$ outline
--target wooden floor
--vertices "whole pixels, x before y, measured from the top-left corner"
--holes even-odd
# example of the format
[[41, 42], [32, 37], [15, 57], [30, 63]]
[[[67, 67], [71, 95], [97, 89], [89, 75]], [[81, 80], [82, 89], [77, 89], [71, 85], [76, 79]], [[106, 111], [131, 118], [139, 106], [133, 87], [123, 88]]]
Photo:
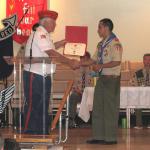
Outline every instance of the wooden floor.
[[[139, 130], [135, 129], [119, 129], [118, 132], [118, 144], [109, 146], [107, 145], [94, 145], [86, 144], [86, 140], [90, 138], [91, 136], [91, 129], [89, 128], [81, 128], [79, 129], [69, 129], [69, 137], [66, 143], [64, 144], [59, 145], [59, 148], [52, 148], [55, 150], [63, 150], [61, 149], [68, 150], [150, 150], [150, 129], [143, 129]], [[13, 137], [12, 130], [10, 129], [2, 129], [1, 127], [0, 131], [1, 135], [6, 138], [6, 137], [10, 137], [11, 134]], [[46, 147], [40, 148], [40, 147], [38, 149], [44, 150], [48, 149]], [[50, 149], [52, 149], [51, 147]]]
[[90, 138], [91, 133], [91, 129], [74, 129], [69, 132], [69, 138], [66, 144], [64, 144], [64, 149], [69, 150], [150, 150], [150, 129], [144, 129], [140, 130], [134, 129], [126, 130], [128, 129], [119, 129], [118, 132], [118, 144], [116, 145], [111, 146], [105, 145], [94, 145], [86, 144], [86, 140], [89, 138]]

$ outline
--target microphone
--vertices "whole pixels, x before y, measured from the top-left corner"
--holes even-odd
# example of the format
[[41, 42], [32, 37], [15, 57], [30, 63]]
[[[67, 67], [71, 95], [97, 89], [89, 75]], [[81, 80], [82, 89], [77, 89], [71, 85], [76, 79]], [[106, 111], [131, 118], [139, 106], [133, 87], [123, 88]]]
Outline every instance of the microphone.
[[32, 31], [36, 31], [36, 29], [41, 25], [39, 23], [35, 23], [32, 27]]
[[34, 31], [33, 36], [31, 43], [30, 52], [30, 59], [32, 59], [32, 47], [35, 34], [36, 30], [40, 25], [39, 23], [35, 23], [32, 27], [32, 31]]
[[31, 43], [30, 52], [30, 66], [31, 66], [32, 52], [32, 47], [35, 34], [36, 30], [40, 25], [39, 23], [35, 23], [32, 27], [32, 31], [34, 31], [33, 36]]

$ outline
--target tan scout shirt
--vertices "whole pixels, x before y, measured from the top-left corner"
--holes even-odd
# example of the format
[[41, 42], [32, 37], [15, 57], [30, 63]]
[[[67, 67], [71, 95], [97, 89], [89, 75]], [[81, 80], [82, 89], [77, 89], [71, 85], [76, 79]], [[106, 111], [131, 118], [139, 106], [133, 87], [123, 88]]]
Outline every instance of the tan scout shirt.
[[[123, 49], [121, 44], [117, 38], [113, 39], [106, 47], [105, 49], [104, 47], [104, 51], [102, 56], [103, 60], [103, 64], [108, 63], [114, 61], [121, 61], [122, 59], [122, 55]], [[103, 68], [102, 73], [100, 74], [105, 75], [115, 75], [119, 76], [121, 71], [121, 65], [111, 68]], [[106, 41], [102, 41], [98, 43], [97, 49], [93, 57], [93, 61], [94, 59], [97, 63], [99, 62], [98, 57], [98, 56], [100, 45], [104, 42]]]

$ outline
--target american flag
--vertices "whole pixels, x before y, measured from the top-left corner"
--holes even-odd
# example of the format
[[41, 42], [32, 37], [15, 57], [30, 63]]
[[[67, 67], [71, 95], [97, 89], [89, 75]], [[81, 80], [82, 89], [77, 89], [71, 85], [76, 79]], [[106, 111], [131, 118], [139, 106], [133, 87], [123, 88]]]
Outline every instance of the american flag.
[[1, 91], [0, 92], [0, 113], [4, 113], [3, 112], [7, 105], [10, 101], [12, 96], [15, 89], [15, 85], [13, 83], [12, 85]]

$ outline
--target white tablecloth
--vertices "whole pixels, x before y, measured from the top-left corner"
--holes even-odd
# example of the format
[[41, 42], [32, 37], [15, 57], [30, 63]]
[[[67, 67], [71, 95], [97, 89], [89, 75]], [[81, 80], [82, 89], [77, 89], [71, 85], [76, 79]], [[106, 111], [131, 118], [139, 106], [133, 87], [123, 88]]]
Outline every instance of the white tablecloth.
[[[130, 109], [131, 108], [150, 108], [150, 87], [121, 87], [120, 100], [120, 108]], [[80, 107], [79, 113], [79, 117], [86, 122], [89, 120], [90, 116], [90, 111], [92, 111], [93, 105], [94, 87], [86, 87], [84, 90]], [[131, 118], [127, 119], [130, 120], [130, 119]], [[128, 125], [129, 127], [131, 126], [129, 125]], [[129, 111], [128, 113], [130, 113]], [[129, 117], [128, 115], [127, 117]]]

